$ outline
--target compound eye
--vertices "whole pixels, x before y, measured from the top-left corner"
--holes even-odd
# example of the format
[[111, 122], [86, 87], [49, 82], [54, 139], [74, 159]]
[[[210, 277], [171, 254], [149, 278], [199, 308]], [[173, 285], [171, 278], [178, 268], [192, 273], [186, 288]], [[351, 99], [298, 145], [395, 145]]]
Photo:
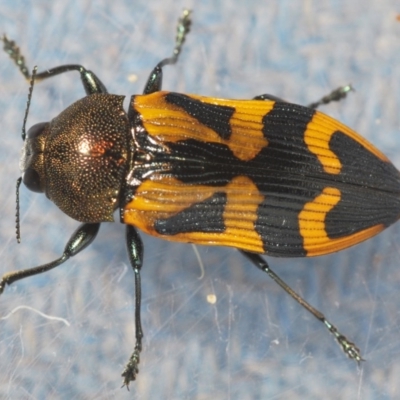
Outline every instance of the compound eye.
[[23, 174], [23, 181], [26, 187], [30, 190], [34, 192], [42, 193], [43, 192], [42, 188], [41, 190], [40, 177], [38, 173], [32, 168], [28, 168]]
[[45, 129], [48, 124], [48, 122], [41, 122], [43, 123], [38, 123], [34, 125], [28, 130], [27, 137], [32, 139], [37, 137], [41, 135]]

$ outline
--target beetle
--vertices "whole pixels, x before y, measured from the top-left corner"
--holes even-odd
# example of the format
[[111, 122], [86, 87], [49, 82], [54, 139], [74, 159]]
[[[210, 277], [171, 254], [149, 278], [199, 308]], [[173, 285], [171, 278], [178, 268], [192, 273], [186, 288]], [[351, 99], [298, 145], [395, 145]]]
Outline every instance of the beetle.
[[[358, 362], [363, 360], [358, 347], [346, 338], [324, 315], [309, 304], [275, 274], [260, 254], [278, 257], [310, 257], [339, 251], [369, 238], [395, 222], [400, 217], [400, 174], [386, 156], [358, 134], [338, 121], [316, 110], [317, 106], [344, 98], [352, 87], [346, 85], [307, 107], [290, 103], [265, 93], [250, 100], [231, 100], [161, 91], [164, 66], [176, 63], [191, 24], [190, 12], [186, 9], [178, 23], [176, 43], [172, 56], [159, 62], [149, 76], [142, 95], [133, 95], [127, 113], [122, 107], [124, 96], [110, 94], [99, 78], [81, 65], [70, 64], [30, 74], [18, 46], [4, 35], [4, 47], [26, 78], [31, 81], [22, 134], [24, 143], [21, 161], [22, 177], [17, 182], [17, 237], [19, 241], [19, 185], [22, 181], [31, 191], [43, 193], [67, 215], [82, 223], [69, 240], [60, 258], [38, 267], [6, 273], [0, 281], [0, 295], [6, 286], [18, 280], [50, 270], [83, 250], [96, 238], [101, 222], [112, 222], [114, 210], [119, 210], [120, 221], [126, 225], [126, 241], [129, 259], [135, 278], [135, 348], [123, 372], [123, 385], [128, 387], [138, 374], [143, 334], [140, 315], [141, 297], [140, 273], [143, 259], [143, 245], [137, 229], [167, 240], [207, 245], [229, 246], [236, 248], [258, 268], [266, 273], [290, 295], [325, 325], [334, 336], [346, 355]], [[87, 96], [75, 102], [49, 122], [34, 125], [25, 134], [25, 126], [34, 83], [70, 71], [78, 71]]]

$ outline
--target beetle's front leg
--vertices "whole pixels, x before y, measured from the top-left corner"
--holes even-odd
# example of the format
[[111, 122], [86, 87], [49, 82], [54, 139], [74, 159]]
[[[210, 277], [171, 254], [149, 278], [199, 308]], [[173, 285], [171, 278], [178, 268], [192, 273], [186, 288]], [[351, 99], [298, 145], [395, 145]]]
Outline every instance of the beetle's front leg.
[[[81, 65], [72, 64], [68, 64], [45, 70], [35, 74], [35, 81], [39, 81], [70, 71], [77, 71], [79, 72], [84, 89], [87, 95], [98, 93], [107, 93], [107, 89], [98, 77], [91, 71], [87, 70]], [[1, 39], [4, 44], [3, 48], [9, 55], [26, 79], [30, 81], [32, 77], [26, 64], [24, 56], [21, 53], [19, 48], [14, 41], [8, 39], [5, 34]]]
[[94, 240], [99, 230], [100, 223], [91, 224], [85, 223], [80, 226], [72, 235], [67, 244], [61, 257], [60, 258], [49, 263], [37, 267], [11, 272], [4, 274], [0, 281], [0, 295], [4, 290], [5, 286], [22, 279], [48, 271], [62, 264], [70, 258], [82, 251], [85, 248]]

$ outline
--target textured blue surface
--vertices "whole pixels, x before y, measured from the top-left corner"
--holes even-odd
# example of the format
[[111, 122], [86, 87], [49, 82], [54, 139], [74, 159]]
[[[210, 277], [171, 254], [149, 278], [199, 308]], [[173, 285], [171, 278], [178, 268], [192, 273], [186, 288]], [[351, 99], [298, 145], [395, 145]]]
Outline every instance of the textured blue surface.
[[[374, 239], [341, 253], [314, 259], [268, 260], [282, 277], [359, 345], [366, 362], [359, 367], [346, 358], [325, 329], [265, 276], [231, 249], [198, 247], [205, 270], [203, 279], [192, 247], [145, 237], [146, 254], [143, 275], [143, 325], [145, 337], [139, 376], [130, 393], [120, 387], [120, 374], [134, 346], [133, 304], [134, 296], [133, 279], [124, 246], [124, 228], [119, 224], [104, 224], [96, 241], [86, 251], [51, 273], [21, 281], [6, 289], [0, 300], [0, 398], [107, 399], [119, 398], [154, 399], [392, 399], [400, 395], [400, 312], [400, 224], [393, 226]], [[400, 166], [400, 7], [397, 0], [329, 0], [295, 2], [291, 1], [174, 1], [102, 0], [38, 1], [4, 0], [0, 10], [0, 30], [19, 43], [31, 67], [37, 63], [39, 70], [67, 63], [80, 63], [96, 72], [113, 94], [140, 93], [151, 69], [162, 58], [171, 54], [177, 18], [185, 6], [193, 9], [193, 26], [178, 66], [165, 68], [164, 89], [222, 97], [247, 98], [266, 92], [303, 105], [315, 100], [338, 86], [351, 82], [356, 90], [346, 100], [322, 109], [364, 135]], [[17, 177], [21, 127], [28, 87], [5, 53], [0, 53], [0, 200], [0, 273], [32, 266], [57, 258], [76, 224], [42, 196], [21, 189], [22, 245], [17, 245], [14, 238], [14, 182]], [[77, 74], [71, 73], [36, 86], [28, 125], [50, 119], [83, 94]], [[18, 306], [30, 306], [46, 314], [67, 320], [70, 326], [23, 309], [2, 320]], [[217, 302], [213, 305], [207, 302], [207, 295], [216, 294]]]

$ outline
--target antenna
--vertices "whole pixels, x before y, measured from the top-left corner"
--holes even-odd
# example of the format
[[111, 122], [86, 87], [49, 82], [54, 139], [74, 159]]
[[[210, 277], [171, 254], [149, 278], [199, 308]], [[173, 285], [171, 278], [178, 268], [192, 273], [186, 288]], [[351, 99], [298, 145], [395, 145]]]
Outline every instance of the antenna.
[[18, 243], [22, 242], [21, 241], [20, 230], [20, 209], [19, 194], [19, 190], [22, 180], [22, 179], [20, 176], [17, 180], [16, 185], [16, 221], [15, 219], [16, 225], [16, 238]]
[[[29, 111], [32, 95], [34, 84], [35, 77], [37, 70], [37, 66], [35, 66], [32, 71], [28, 96], [27, 104], [25, 112], [21, 135], [24, 142], [26, 138], [26, 123]], [[20, 208], [19, 191], [22, 180], [22, 177], [18, 177], [16, 184], [16, 221], [15, 219], [16, 225], [16, 238], [18, 243], [22, 242], [21, 241], [20, 228]]]
[[29, 111], [31, 100], [34, 84], [34, 82], [37, 70], [37, 66], [35, 66], [32, 71], [28, 96], [27, 104], [24, 117], [22, 131], [22, 138], [25, 142], [26, 134], [26, 123]]

